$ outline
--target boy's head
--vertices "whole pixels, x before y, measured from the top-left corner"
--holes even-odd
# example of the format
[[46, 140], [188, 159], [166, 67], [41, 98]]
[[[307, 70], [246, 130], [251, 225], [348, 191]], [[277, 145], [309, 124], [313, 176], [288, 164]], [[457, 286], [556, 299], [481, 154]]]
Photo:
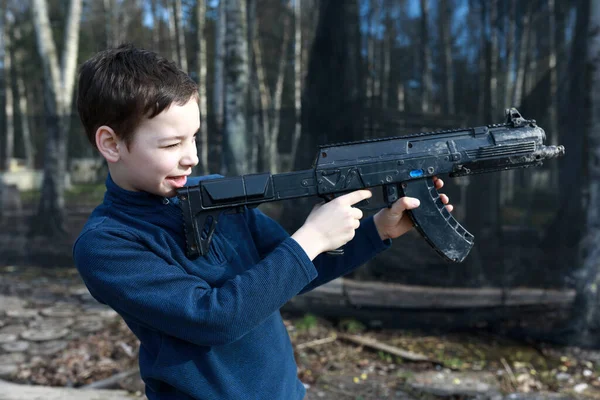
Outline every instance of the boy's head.
[[125, 189], [135, 191], [144, 191], [163, 196], [173, 196], [177, 188], [185, 185], [185, 177], [198, 162], [196, 153], [195, 134], [199, 128], [198, 92], [196, 83], [173, 63], [150, 51], [138, 49], [130, 45], [124, 45], [117, 48], [100, 52], [80, 66], [77, 103], [79, 114], [89, 140], [108, 161], [110, 173], [115, 183]]

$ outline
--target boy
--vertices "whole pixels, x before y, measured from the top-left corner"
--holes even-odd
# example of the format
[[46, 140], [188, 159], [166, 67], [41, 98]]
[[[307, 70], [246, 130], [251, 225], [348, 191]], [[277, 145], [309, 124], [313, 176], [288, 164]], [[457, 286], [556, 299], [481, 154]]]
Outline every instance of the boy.
[[[278, 309], [292, 297], [352, 271], [390, 245], [390, 240], [408, 231], [413, 225], [402, 211], [418, 207], [418, 199], [405, 198], [361, 223], [362, 212], [351, 205], [372, 196], [369, 190], [356, 191], [314, 208], [300, 229], [290, 236], [275, 222], [256, 209], [222, 217], [214, 234], [208, 254], [195, 260], [186, 259], [182, 218], [176, 196], [176, 189], [214, 176], [192, 179], [188, 177], [197, 162], [195, 135], [200, 126], [197, 88], [194, 82], [172, 63], [151, 52], [126, 46], [100, 52], [80, 67], [77, 107], [89, 140], [108, 162], [107, 190], [102, 204], [95, 209], [75, 243], [73, 252], [75, 263], [91, 294], [117, 311], [140, 341], [139, 364], [148, 399], [303, 399], [306, 389], [298, 379], [291, 343]], [[322, 254], [346, 244], [344, 256]], [[438, 189], [444, 184], [436, 180]]]

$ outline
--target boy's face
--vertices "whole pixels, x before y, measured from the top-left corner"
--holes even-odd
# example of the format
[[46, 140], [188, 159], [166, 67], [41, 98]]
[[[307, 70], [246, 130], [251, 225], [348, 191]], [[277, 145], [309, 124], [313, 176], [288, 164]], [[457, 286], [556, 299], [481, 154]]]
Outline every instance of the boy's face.
[[124, 143], [120, 143], [119, 148], [120, 155], [117, 170], [113, 178], [118, 185], [127, 190], [136, 191], [143, 191], [162, 196], [171, 197], [176, 195], [176, 190], [184, 186], [194, 166], [198, 163], [197, 151], [195, 137], [200, 125], [199, 110], [198, 104], [194, 98], [182, 106], [174, 104], [153, 118], [143, 120], [134, 133], [133, 139], [128, 150]]

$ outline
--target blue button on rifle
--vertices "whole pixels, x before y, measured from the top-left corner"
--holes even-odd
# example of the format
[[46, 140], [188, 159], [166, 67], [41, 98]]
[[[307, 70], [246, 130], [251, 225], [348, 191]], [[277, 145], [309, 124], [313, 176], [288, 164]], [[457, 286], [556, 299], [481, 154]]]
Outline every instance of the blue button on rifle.
[[422, 169], [414, 169], [416, 170], [411, 170], [409, 173], [410, 177], [414, 178], [418, 178], [423, 176], [424, 172]]

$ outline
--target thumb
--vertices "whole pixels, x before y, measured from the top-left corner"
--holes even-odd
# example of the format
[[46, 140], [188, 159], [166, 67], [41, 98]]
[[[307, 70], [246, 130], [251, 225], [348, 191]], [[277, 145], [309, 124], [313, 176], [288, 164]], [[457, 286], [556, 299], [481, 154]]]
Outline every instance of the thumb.
[[401, 215], [406, 210], [410, 210], [416, 208], [420, 205], [420, 200], [416, 198], [410, 197], [402, 197], [393, 205], [392, 210], [392, 214], [397, 215]]

